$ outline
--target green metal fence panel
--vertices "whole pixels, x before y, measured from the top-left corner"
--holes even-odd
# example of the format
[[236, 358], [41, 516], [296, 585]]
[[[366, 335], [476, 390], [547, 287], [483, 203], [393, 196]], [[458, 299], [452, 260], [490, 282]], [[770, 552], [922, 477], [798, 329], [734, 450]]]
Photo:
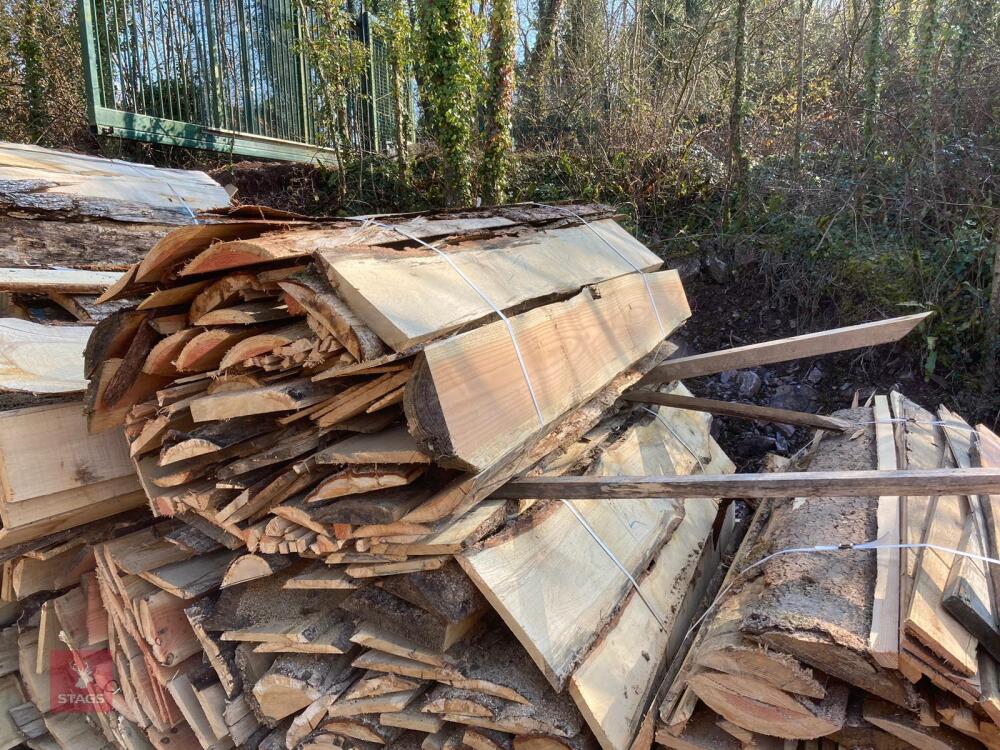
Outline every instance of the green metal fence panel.
[[[300, 52], [301, 10], [297, 0], [79, 0], [81, 28], [91, 121], [99, 133], [262, 158], [327, 162], [335, 159], [334, 150], [318, 147], [313, 74]], [[381, 72], [385, 65], [382, 43], [371, 38], [372, 20], [364, 12], [359, 17], [358, 32], [367, 43], [372, 63], [351, 102], [351, 131], [357, 147], [381, 151], [386, 139], [379, 134], [388, 82]]]

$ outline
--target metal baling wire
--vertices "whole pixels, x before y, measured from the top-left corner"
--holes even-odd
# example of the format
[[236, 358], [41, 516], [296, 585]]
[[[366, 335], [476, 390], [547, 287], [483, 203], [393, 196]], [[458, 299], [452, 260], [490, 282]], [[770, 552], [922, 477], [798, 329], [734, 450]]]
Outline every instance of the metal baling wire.
[[661, 631], [665, 631], [665, 620], [655, 609], [643, 593], [639, 584], [634, 577], [582, 515], [573, 505], [571, 501], [564, 499], [560, 500], [570, 511], [611, 560], [626, 577], [637, 594], [656, 621]]
[[363, 226], [372, 225], [394, 232], [436, 253], [449, 264], [454, 271], [477, 293], [486, 304], [490, 306], [503, 322], [509, 334], [519, 365], [536, 413], [540, 427], [545, 427], [545, 420], [520, 348], [514, 331], [509, 319], [503, 312], [461, 269], [447, 253], [419, 238], [395, 226], [382, 223], [371, 218], [351, 217], [349, 220], [363, 222]]
[[993, 558], [929, 543], [915, 543], [881, 544], [877, 539], [861, 543], [844, 543], [833, 545], [817, 545], [812, 547], [788, 548], [772, 553], [740, 570], [735, 575], [735, 579], [720, 590], [704, 613], [691, 624], [684, 638], [689, 637], [712, 611], [721, 600], [747, 573], [777, 557], [792, 554], [855, 551], [876, 551], [880, 549], [929, 549], [995, 565], [1000, 565], [1000, 559]]
[[[434, 246], [394, 226], [385, 224], [370, 218], [352, 217], [351, 220], [363, 222], [363, 226], [372, 225], [397, 233], [433, 251], [443, 258], [459, 275], [497, 314], [505, 324], [512, 342], [526, 383], [537, 413], [540, 425], [544, 427], [544, 419], [513, 329], [507, 317], [488, 297], [455, 263], [450, 256]], [[635, 578], [570, 501], [563, 499], [563, 503], [616, 566], [623, 573], [646, 607], [656, 620], [660, 629], [664, 629], [664, 618], [660, 616], [644, 594]]]
[[699, 466], [703, 471], [707, 468], [703, 458], [696, 453], [673, 428], [659, 412], [643, 405], [643, 409], [654, 416], [671, 434], [695, 459]]
[[[645, 596], [636, 580], [608, 546], [573, 505], [569, 500], [561, 499], [587, 531], [602, 548], [608, 556], [627, 578], [646, 607], [657, 621], [660, 630], [665, 632], [665, 619], [655, 609]], [[697, 454], [663, 417], [659, 412], [645, 406], [641, 407], [649, 413], [666, 428], [675, 439], [693, 456], [700, 468], [705, 469], [705, 464], [703, 458]]]
[[597, 237], [632, 268], [635, 273], [639, 274], [644, 284], [662, 337], [666, 338], [667, 332], [662, 321], [646, 274], [604, 236], [597, 231], [587, 220], [575, 212], [563, 206], [557, 206], [533, 201], [529, 201], [530, 205], [561, 211], [575, 218], [584, 225]]
[[[170, 190], [190, 216], [194, 224], [199, 224], [201, 223], [196, 214], [184, 199], [177, 191], [170, 180], [164, 179], [162, 181]], [[141, 176], [150, 177], [149, 173], [144, 171], [144, 166], [140, 165], [124, 160], [111, 159], [112, 163], [118, 163], [123, 164], [132, 169]], [[157, 180], [162, 179], [157, 176]]]

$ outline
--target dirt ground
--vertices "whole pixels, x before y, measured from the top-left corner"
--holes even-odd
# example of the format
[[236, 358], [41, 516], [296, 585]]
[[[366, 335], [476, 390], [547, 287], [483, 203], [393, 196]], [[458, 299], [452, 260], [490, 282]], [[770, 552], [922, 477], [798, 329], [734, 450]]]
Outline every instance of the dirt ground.
[[[918, 353], [912, 343], [905, 341], [868, 350], [854, 351], [694, 379], [686, 383], [695, 395], [824, 414], [850, 407], [856, 392], [862, 405], [873, 392], [887, 393], [894, 388], [932, 411], [942, 402], [970, 419], [986, 418], [974, 413], [974, 405], [957, 400], [935, 384], [922, 380]], [[768, 296], [766, 280], [759, 269], [751, 265], [738, 270], [733, 279], [719, 283], [702, 271], [684, 279], [693, 316], [672, 339], [683, 347], [678, 355], [712, 351], [793, 336], [852, 323], [832, 319], [801, 325], [794, 310], [781, 307]], [[772, 451], [786, 456], [805, 445], [811, 434], [811, 430], [716, 416], [713, 427], [717, 440], [742, 470], [757, 470], [764, 455]]]

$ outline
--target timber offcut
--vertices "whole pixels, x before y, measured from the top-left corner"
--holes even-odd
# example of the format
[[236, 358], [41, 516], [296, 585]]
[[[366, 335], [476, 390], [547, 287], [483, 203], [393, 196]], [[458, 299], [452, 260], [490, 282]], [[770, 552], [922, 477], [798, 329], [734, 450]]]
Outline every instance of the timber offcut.
[[[614, 209], [600, 204], [521, 205], [358, 218], [311, 219], [260, 207], [236, 207], [208, 176], [0, 143], [0, 236], [36, 237], [31, 256], [1, 248], [0, 412], [0, 748], [166, 750], [459, 750], [809, 750], [1000, 749], [1000, 628], [997, 618], [1000, 438], [943, 407], [932, 414], [895, 391], [828, 416], [697, 398], [679, 379], [898, 341], [926, 318], [921, 314], [677, 359], [670, 337], [691, 315], [680, 277], [618, 223]], [[769, 421], [816, 429], [811, 446], [791, 459], [772, 456], [773, 473], [740, 474], [712, 436], [715, 417]], [[79, 248], [88, 231], [100, 236], [111, 262]]]

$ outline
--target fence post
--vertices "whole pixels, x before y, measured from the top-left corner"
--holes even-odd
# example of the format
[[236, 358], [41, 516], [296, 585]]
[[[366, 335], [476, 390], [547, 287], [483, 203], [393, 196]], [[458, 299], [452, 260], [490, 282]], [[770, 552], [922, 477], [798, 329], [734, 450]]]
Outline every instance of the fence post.
[[97, 108], [104, 106], [101, 84], [100, 47], [93, 13], [92, 0], [78, 0], [78, 14], [81, 48], [84, 60], [83, 65], [88, 113], [88, 118], [91, 123], [97, 124]]

